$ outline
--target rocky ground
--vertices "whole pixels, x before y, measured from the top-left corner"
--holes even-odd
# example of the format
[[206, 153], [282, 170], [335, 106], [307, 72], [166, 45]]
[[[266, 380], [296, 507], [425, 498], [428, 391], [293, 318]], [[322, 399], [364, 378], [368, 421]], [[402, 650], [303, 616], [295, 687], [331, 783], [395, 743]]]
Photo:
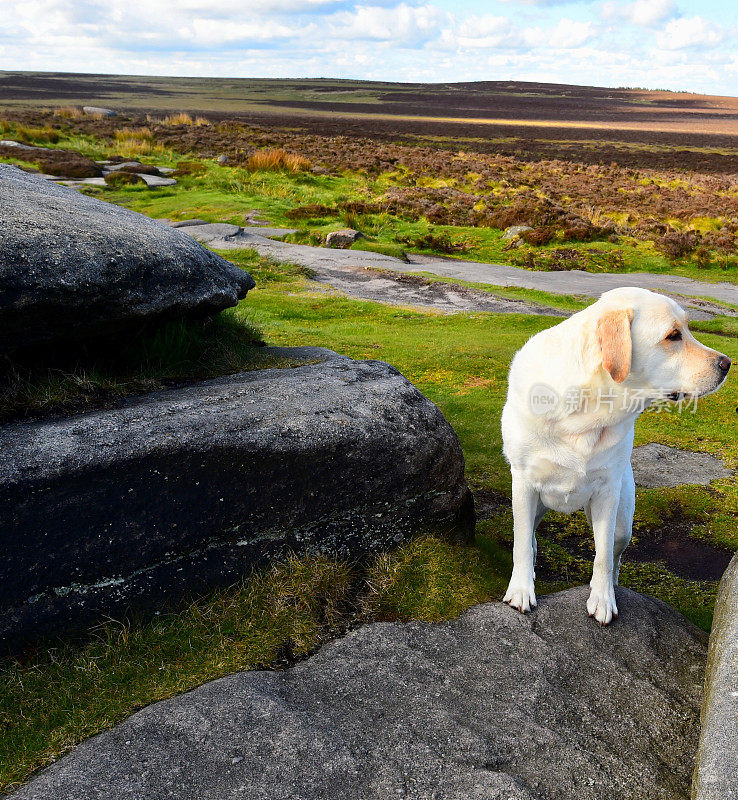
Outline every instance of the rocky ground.
[[694, 762], [707, 637], [664, 603], [621, 589], [617, 595], [622, 618], [611, 628], [594, 627], [585, 612], [585, 587], [542, 598], [538, 611], [526, 617], [498, 602], [475, 607], [456, 621], [439, 625], [383, 623], [361, 627], [285, 672], [248, 672], [230, 676], [141, 711], [111, 731], [86, 742], [12, 796], [18, 800], [137, 800], [143, 797], [228, 800], [247, 796], [256, 800], [386, 800], [397, 797], [412, 800], [634, 800], [687, 800]]

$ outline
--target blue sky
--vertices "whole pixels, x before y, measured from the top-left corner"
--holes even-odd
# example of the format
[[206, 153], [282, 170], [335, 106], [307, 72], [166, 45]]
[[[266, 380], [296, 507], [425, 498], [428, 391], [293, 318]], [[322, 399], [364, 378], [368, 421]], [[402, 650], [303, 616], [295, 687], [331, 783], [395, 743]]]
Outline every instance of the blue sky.
[[174, 0], [5, 0], [0, 17], [0, 69], [175, 75], [257, 77], [343, 77], [405, 81], [522, 80], [613, 86], [634, 86], [738, 95], [738, 2], [723, 0], [582, 0], [573, 3], [556, 0], [473, 0], [464, 4], [447, 0], [365, 0]]

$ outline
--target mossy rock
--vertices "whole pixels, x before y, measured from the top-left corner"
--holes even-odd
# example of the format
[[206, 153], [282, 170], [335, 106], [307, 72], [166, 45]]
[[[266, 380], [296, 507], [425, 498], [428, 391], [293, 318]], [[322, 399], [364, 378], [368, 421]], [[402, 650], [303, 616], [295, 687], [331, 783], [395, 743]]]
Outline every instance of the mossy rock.
[[138, 174], [121, 171], [117, 171], [106, 174], [104, 177], [106, 184], [114, 188], [132, 185], [146, 185], [144, 179]]
[[122, 167], [117, 171], [125, 173], [143, 174], [161, 176], [161, 174], [157, 167], [152, 165], [140, 164], [134, 165], [126, 165]]

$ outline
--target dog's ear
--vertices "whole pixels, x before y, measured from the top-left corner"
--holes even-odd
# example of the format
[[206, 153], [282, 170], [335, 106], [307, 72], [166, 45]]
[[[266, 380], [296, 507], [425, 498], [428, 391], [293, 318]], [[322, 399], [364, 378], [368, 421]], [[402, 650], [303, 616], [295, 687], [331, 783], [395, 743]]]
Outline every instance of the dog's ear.
[[633, 311], [629, 309], [605, 311], [598, 320], [596, 331], [602, 358], [602, 366], [610, 375], [615, 382], [620, 383], [626, 379], [630, 371], [632, 350], [630, 325], [633, 318]]

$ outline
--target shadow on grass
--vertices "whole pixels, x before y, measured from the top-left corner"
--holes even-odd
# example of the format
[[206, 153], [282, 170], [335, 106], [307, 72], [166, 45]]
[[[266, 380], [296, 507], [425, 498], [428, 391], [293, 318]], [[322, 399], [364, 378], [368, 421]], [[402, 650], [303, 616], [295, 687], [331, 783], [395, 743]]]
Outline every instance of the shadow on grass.
[[231, 309], [210, 320], [172, 321], [153, 327], [144, 327], [136, 334], [84, 343], [67, 343], [32, 352], [16, 353], [0, 362], [0, 422], [58, 412], [70, 413], [105, 405], [129, 395], [248, 369], [259, 363], [258, 346], [261, 342], [261, 332], [237, 309]]

